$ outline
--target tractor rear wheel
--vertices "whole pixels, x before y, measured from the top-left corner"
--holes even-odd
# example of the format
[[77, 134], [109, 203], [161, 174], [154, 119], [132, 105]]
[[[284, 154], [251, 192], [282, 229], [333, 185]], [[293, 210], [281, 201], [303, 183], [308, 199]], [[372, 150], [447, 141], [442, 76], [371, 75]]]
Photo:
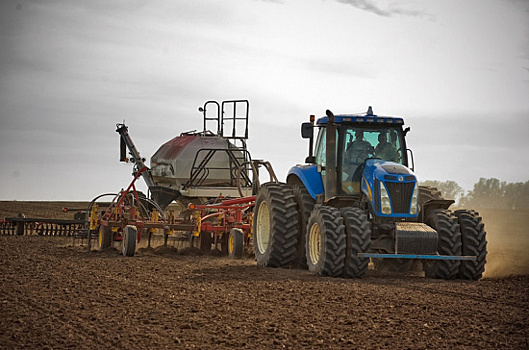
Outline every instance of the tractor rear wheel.
[[294, 200], [294, 196], [290, 187], [285, 184], [277, 183], [265, 183], [259, 190], [255, 204], [253, 231], [253, 241], [256, 261], [258, 266], [267, 267], [286, 267], [292, 265], [296, 257], [296, 249], [298, 242], [298, 228], [296, 204]]
[[[451, 211], [443, 209], [436, 209], [431, 212], [425, 223], [436, 230], [438, 235], [438, 255], [460, 256], [462, 251], [462, 247], [460, 227], [456, 216]], [[456, 278], [459, 270], [460, 261], [456, 260], [423, 260], [423, 267], [426, 277], [433, 278], [450, 280]]]
[[315, 201], [308, 192], [306, 188], [302, 185], [294, 185], [293, 190], [294, 198], [296, 202], [298, 214], [298, 227], [299, 235], [297, 251], [297, 258], [299, 266], [303, 269], [308, 269], [306, 253], [306, 236], [308, 220], [315, 205]]
[[98, 240], [98, 250], [103, 250], [111, 247], [112, 243], [112, 234], [113, 236], [112, 229], [108, 226], [99, 225]]
[[342, 217], [340, 212], [337, 208], [323, 206], [319, 206], [313, 210], [308, 222], [306, 242], [306, 253], [309, 272], [310, 271], [318, 275], [336, 277], [342, 276], [344, 270], [346, 254], [346, 236]]
[[242, 230], [237, 228], [232, 228], [230, 231], [228, 241], [228, 253], [229, 257], [239, 259], [242, 257], [244, 248], [244, 234]]
[[137, 242], [137, 230], [136, 226], [128, 225], [124, 228], [123, 232], [122, 247], [122, 252], [123, 256], [127, 256], [130, 257], [134, 256], [136, 250]]
[[341, 210], [342, 216], [344, 221], [346, 237], [346, 251], [345, 266], [343, 272], [344, 277], [353, 278], [361, 278], [367, 270], [369, 262], [369, 258], [362, 258], [357, 256], [358, 253], [365, 253], [369, 252], [371, 241], [371, 229], [366, 212], [358, 208], [348, 207]]
[[459, 278], [469, 280], [479, 280], [482, 276], [485, 269], [487, 249], [486, 233], [484, 229], [484, 223], [478, 213], [472, 210], [458, 210], [454, 212], [458, 219], [462, 236], [462, 254], [466, 256], [475, 256], [477, 257], [476, 261], [462, 261], [459, 271]]

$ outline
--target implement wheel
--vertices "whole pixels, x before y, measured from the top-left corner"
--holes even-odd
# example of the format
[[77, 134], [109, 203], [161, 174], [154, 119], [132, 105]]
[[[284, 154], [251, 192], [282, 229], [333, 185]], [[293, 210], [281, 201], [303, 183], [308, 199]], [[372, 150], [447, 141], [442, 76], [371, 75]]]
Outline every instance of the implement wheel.
[[[441, 255], [460, 256], [462, 252], [461, 232], [457, 217], [450, 210], [444, 210], [438, 209], [432, 211], [425, 223], [437, 231], [438, 237], [438, 253]], [[426, 260], [422, 262], [426, 277], [451, 280], [456, 278], [458, 274], [461, 261], [455, 260]]]
[[485, 269], [487, 249], [486, 233], [484, 229], [484, 223], [478, 213], [472, 210], [459, 210], [454, 212], [458, 219], [462, 236], [462, 254], [466, 256], [475, 256], [477, 257], [476, 261], [462, 261], [461, 264], [458, 277], [462, 279], [471, 280], [479, 280], [482, 276]]
[[99, 225], [98, 240], [98, 249], [101, 250], [107, 249], [111, 247], [112, 243], [112, 233], [113, 235], [111, 228], [108, 226]]
[[207, 253], [211, 252], [212, 238], [211, 232], [203, 231], [201, 231], [199, 235], [199, 248], [202, 252]]
[[137, 228], [134, 226], [129, 225], [124, 228], [123, 233], [122, 248], [122, 252], [123, 256], [127, 256], [130, 257], [134, 256], [137, 244]]
[[342, 276], [345, 264], [346, 250], [346, 236], [344, 228], [343, 219], [339, 210], [332, 207], [321, 206], [314, 209], [308, 221], [306, 244], [306, 252], [308, 268], [311, 272], [318, 275], [335, 277]]
[[353, 278], [359, 278], [363, 276], [368, 268], [369, 258], [361, 258], [356, 255], [359, 253], [365, 253], [369, 252], [371, 241], [371, 233], [370, 224], [368, 220], [367, 214], [363, 209], [349, 207], [351, 208], [343, 208], [341, 212], [344, 220], [346, 236], [346, 252], [345, 267], [343, 273], [344, 277]]
[[277, 183], [266, 183], [260, 189], [255, 204], [253, 231], [253, 241], [257, 265], [264, 267], [286, 267], [292, 265], [296, 257], [296, 249], [299, 237], [296, 205], [291, 188], [285, 184]]
[[229, 257], [238, 259], [242, 257], [243, 252], [244, 248], [244, 234], [242, 230], [236, 228], [232, 228], [229, 234], [228, 243], [228, 253]]

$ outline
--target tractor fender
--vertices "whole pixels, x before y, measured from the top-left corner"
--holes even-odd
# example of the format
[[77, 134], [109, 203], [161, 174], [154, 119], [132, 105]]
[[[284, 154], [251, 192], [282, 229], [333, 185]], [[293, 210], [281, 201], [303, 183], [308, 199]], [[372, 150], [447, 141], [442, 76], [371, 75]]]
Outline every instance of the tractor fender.
[[324, 193], [324, 189], [321, 174], [318, 170], [317, 165], [298, 165], [291, 168], [288, 173], [287, 178], [287, 184], [292, 185], [298, 183], [302, 183], [312, 198], [316, 200], [316, 196]]

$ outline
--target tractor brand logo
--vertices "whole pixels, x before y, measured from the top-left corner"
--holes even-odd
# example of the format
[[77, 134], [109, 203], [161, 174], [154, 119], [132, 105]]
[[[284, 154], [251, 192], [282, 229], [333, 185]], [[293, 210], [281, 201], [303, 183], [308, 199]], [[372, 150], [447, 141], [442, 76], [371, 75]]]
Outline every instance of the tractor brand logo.
[[398, 176], [398, 181], [401, 182], [404, 180], [403, 176]]

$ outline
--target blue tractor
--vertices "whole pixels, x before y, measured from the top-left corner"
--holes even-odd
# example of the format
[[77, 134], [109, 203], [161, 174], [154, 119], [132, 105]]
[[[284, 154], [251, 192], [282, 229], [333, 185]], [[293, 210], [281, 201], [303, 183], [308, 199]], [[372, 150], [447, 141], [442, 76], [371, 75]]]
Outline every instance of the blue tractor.
[[[406, 145], [405, 138], [410, 128], [404, 128], [404, 119], [396, 117], [376, 116], [370, 106], [365, 114], [351, 115], [335, 115], [329, 111], [315, 122], [314, 116], [301, 126], [302, 137], [309, 139], [309, 154], [304, 165], [296, 165], [290, 169], [286, 183], [268, 183], [261, 186], [255, 202], [253, 229], [253, 241], [257, 265], [269, 267], [305, 267], [317, 275], [352, 278], [359, 278], [366, 274], [370, 260], [376, 269], [401, 269], [412, 265], [421, 267], [429, 278], [478, 280], [483, 276], [486, 260], [486, 234], [481, 217], [473, 210], [448, 210], [455, 201], [444, 199], [437, 189], [419, 185], [413, 170], [413, 155]], [[314, 129], [318, 131], [314, 146]]]

